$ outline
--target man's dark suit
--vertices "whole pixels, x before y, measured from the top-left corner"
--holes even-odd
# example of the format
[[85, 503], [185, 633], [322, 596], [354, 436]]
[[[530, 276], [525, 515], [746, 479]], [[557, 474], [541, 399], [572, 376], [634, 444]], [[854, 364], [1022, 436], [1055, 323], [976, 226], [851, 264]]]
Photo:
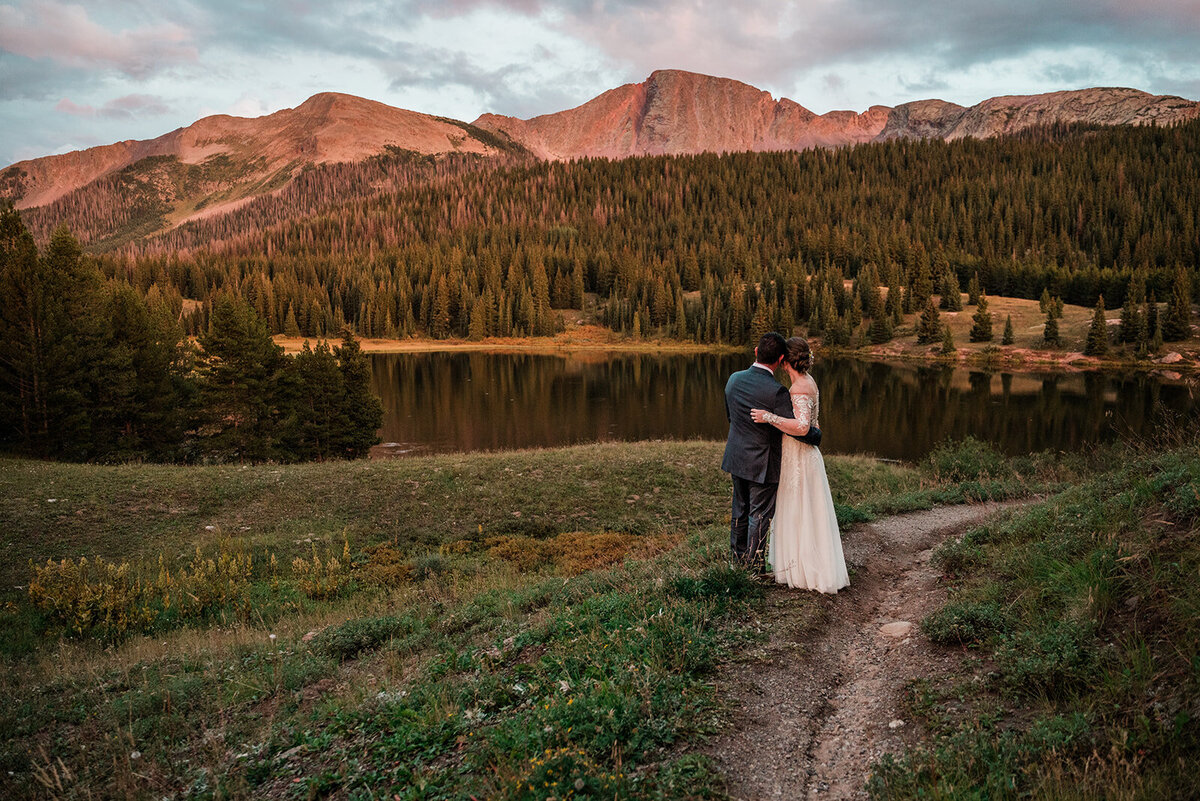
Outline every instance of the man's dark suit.
[[[762, 567], [769, 528], [774, 512], [780, 470], [782, 433], [772, 425], [753, 423], [750, 414], [752, 408], [766, 409], [782, 417], [793, 418], [793, 413], [789, 393], [768, 370], [753, 366], [730, 376], [725, 389], [726, 408], [730, 426], [721, 469], [731, 474], [733, 485], [731, 528], [731, 548], [735, 559]], [[812, 445], [820, 445], [821, 432], [815, 427], [799, 440]]]

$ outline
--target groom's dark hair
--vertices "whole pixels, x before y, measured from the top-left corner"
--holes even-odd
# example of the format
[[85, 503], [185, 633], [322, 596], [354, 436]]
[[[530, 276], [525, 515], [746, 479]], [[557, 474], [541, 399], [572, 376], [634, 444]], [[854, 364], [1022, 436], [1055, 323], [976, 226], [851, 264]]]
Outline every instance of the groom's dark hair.
[[756, 357], [759, 363], [773, 365], [783, 357], [786, 351], [786, 342], [780, 334], [772, 331], [764, 334], [759, 340], [756, 351]]

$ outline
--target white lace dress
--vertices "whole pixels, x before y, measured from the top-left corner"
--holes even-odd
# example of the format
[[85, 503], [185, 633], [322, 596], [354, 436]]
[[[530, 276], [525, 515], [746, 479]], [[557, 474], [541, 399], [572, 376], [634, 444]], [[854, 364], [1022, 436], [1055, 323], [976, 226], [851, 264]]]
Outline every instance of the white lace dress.
[[[849, 584], [838, 524], [823, 460], [820, 449], [784, 435], [782, 447], [781, 473], [770, 540], [768, 558], [777, 583], [785, 583], [792, 588], [812, 589], [825, 593], [833, 593]], [[819, 395], [793, 394], [791, 398], [795, 419], [803, 426], [818, 426]]]

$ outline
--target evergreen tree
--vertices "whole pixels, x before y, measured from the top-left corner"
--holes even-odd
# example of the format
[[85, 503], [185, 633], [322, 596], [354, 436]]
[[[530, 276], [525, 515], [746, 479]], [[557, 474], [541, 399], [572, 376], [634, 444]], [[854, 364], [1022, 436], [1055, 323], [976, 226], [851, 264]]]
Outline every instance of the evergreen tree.
[[384, 421], [380, 398], [371, 392], [371, 369], [367, 358], [350, 329], [345, 328], [340, 346], [334, 347], [334, 354], [338, 361], [344, 384], [344, 415], [349, 424], [333, 437], [333, 447], [335, 452], [346, 458], [360, 458], [368, 455], [370, 447], [379, 442], [378, 431]]
[[1051, 309], [1052, 299], [1048, 287], [1043, 289], [1043, 290], [1039, 299], [1039, 308], [1042, 314], [1047, 314]]
[[3, 437], [17, 443], [22, 450], [44, 456], [88, 458], [105, 449], [101, 443], [105, 436], [94, 428], [91, 412], [99, 391], [106, 328], [102, 313], [104, 298], [100, 276], [93, 263], [84, 258], [78, 243], [63, 227], [56, 230], [41, 257], [19, 214], [10, 207], [0, 210], [0, 401], [4, 410]]
[[968, 285], [968, 305], [978, 305], [983, 294], [981, 288], [978, 274], [977, 272], [972, 275]]
[[947, 270], [944, 275], [941, 287], [941, 297], [940, 308], [950, 311], [961, 311], [963, 307], [959, 282], [956, 273], [952, 270]]
[[903, 310], [902, 291], [897, 285], [893, 284], [889, 289], [886, 300], [885, 309], [885, 313], [890, 319], [891, 324], [893, 327], [903, 323]]
[[937, 342], [942, 338], [939, 312], [931, 296], [926, 301], [925, 306], [918, 321], [917, 330], [917, 344], [922, 345], [931, 344]]
[[1011, 318], [1011, 315], [1008, 315], [1006, 321], [1001, 344], [1006, 346], [1014, 344], [1015, 338], [1015, 334]]
[[969, 338], [971, 342], [987, 342], [993, 340], [992, 321], [988, 308], [986, 296], [981, 293], [976, 300], [977, 310], [973, 316], [973, 325], [970, 331]]
[[1047, 347], [1057, 347], [1061, 345], [1061, 339], [1058, 322], [1058, 318], [1051, 309], [1047, 314], [1043, 336], [1043, 345]]
[[207, 417], [201, 431], [206, 452], [219, 459], [257, 462], [278, 457], [277, 445], [285, 419], [290, 412], [291, 390], [286, 359], [281, 348], [272, 341], [264, 323], [251, 307], [229, 295], [221, 295], [214, 301], [209, 330], [200, 340], [202, 353], [198, 361], [201, 406]]
[[1116, 339], [1120, 343], [1135, 343], [1138, 338], [1138, 314], [1133, 291], [1127, 291], [1120, 315], [1120, 323]]
[[469, 339], [477, 341], [487, 337], [489, 311], [486, 300], [484, 296], [479, 296], [475, 302], [472, 309], [468, 334]]
[[949, 326], [947, 324], [943, 329], [942, 346], [940, 352], [942, 356], [948, 356], [958, 352]]
[[1139, 311], [1136, 316], [1136, 323], [1134, 341], [1136, 345], [1137, 354], [1144, 357], [1149, 351], [1151, 336], [1151, 331], [1149, 327], [1149, 303], [1147, 301], [1144, 309]]
[[749, 341], [756, 342], [765, 334], [773, 329], [773, 323], [768, 305], [765, 300], [760, 299], [751, 322]]
[[280, 451], [289, 458], [322, 461], [335, 454], [334, 440], [342, 432], [348, 429], [350, 424], [345, 407], [345, 383], [337, 361], [327, 342], [319, 342], [314, 350], [306, 340], [301, 351], [288, 362], [300, 390], [296, 393], [291, 410], [292, 417], [285, 422], [289, 430], [276, 434], [282, 442]]
[[1161, 319], [1155, 292], [1150, 292], [1147, 302], [1146, 314], [1147, 328], [1153, 342], [1154, 337], [1161, 334]]
[[301, 332], [291, 303], [288, 303], [283, 330], [284, 335], [290, 338], [300, 338]]
[[1087, 337], [1083, 353], [1089, 356], [1098, 356], [1106, 354], [1109, 349], [1109, 343], [1103, 298], [1101, 295], [1097, 303]]
[[886, 315], [880, 315], [873, 319], [867, 331], [867, 337], [869, 342], [873, 345], [885, 344], [893, 339], [893, 332], [890, 317]]
[[1191, 293], [1189, 276], [1183, 268], [1179, 266], [1176, 270], [1171, 292], [1166, 311], [1162, 321], [1162, 334], [1164, 341], [1182, 341], [1191, 337]]

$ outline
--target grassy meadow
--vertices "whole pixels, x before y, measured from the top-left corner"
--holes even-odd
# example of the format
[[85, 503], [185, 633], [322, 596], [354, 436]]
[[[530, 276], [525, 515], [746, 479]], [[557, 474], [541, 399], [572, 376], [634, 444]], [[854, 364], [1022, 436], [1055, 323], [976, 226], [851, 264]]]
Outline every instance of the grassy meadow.
[[[726, 562], [728, 482], [718, 468], [721, 442], [643, 442], [493, 454], [434, 456], [396, 461], [223, 467], [91, 466], [8, 459], [0, 467], [0, 527], [10, 556], [4, 566], [4, 707], [0, 712], [0, 775], [5, 797], [112, 798], [386, 797], [390, 798], [719, 797], [721, 784], [707, 761], [686, 748], [720, 725], [723, 711], [712, 680], [715, 668], [754, 633], [737, 625], [762, 590]], [[894, 512], [1063, 486], [1082, 466], [1042, 457], [1007, 461], [974, 442], [945, 449], [926, 465], [900, 466], [853, 457], [828, 459], [836, 503], [846, 525]]]
[[909, 716], [924, 723], [933, 736], [923, 747], [875, 766], [870, 788], [873, 798], [904, 799], [1179, 799], [1200, 797], [1200, 633], [1200, 447], [1194, 425], [1173, 438], [1125, 446], [1093, 474], [1005, 521], [979, 528], [944, 544], [934, 556], [950, 587], [949, 601], [922, 623], [931, 640], [963, 655], [958, 671], [913, 682], [908, 689]]

